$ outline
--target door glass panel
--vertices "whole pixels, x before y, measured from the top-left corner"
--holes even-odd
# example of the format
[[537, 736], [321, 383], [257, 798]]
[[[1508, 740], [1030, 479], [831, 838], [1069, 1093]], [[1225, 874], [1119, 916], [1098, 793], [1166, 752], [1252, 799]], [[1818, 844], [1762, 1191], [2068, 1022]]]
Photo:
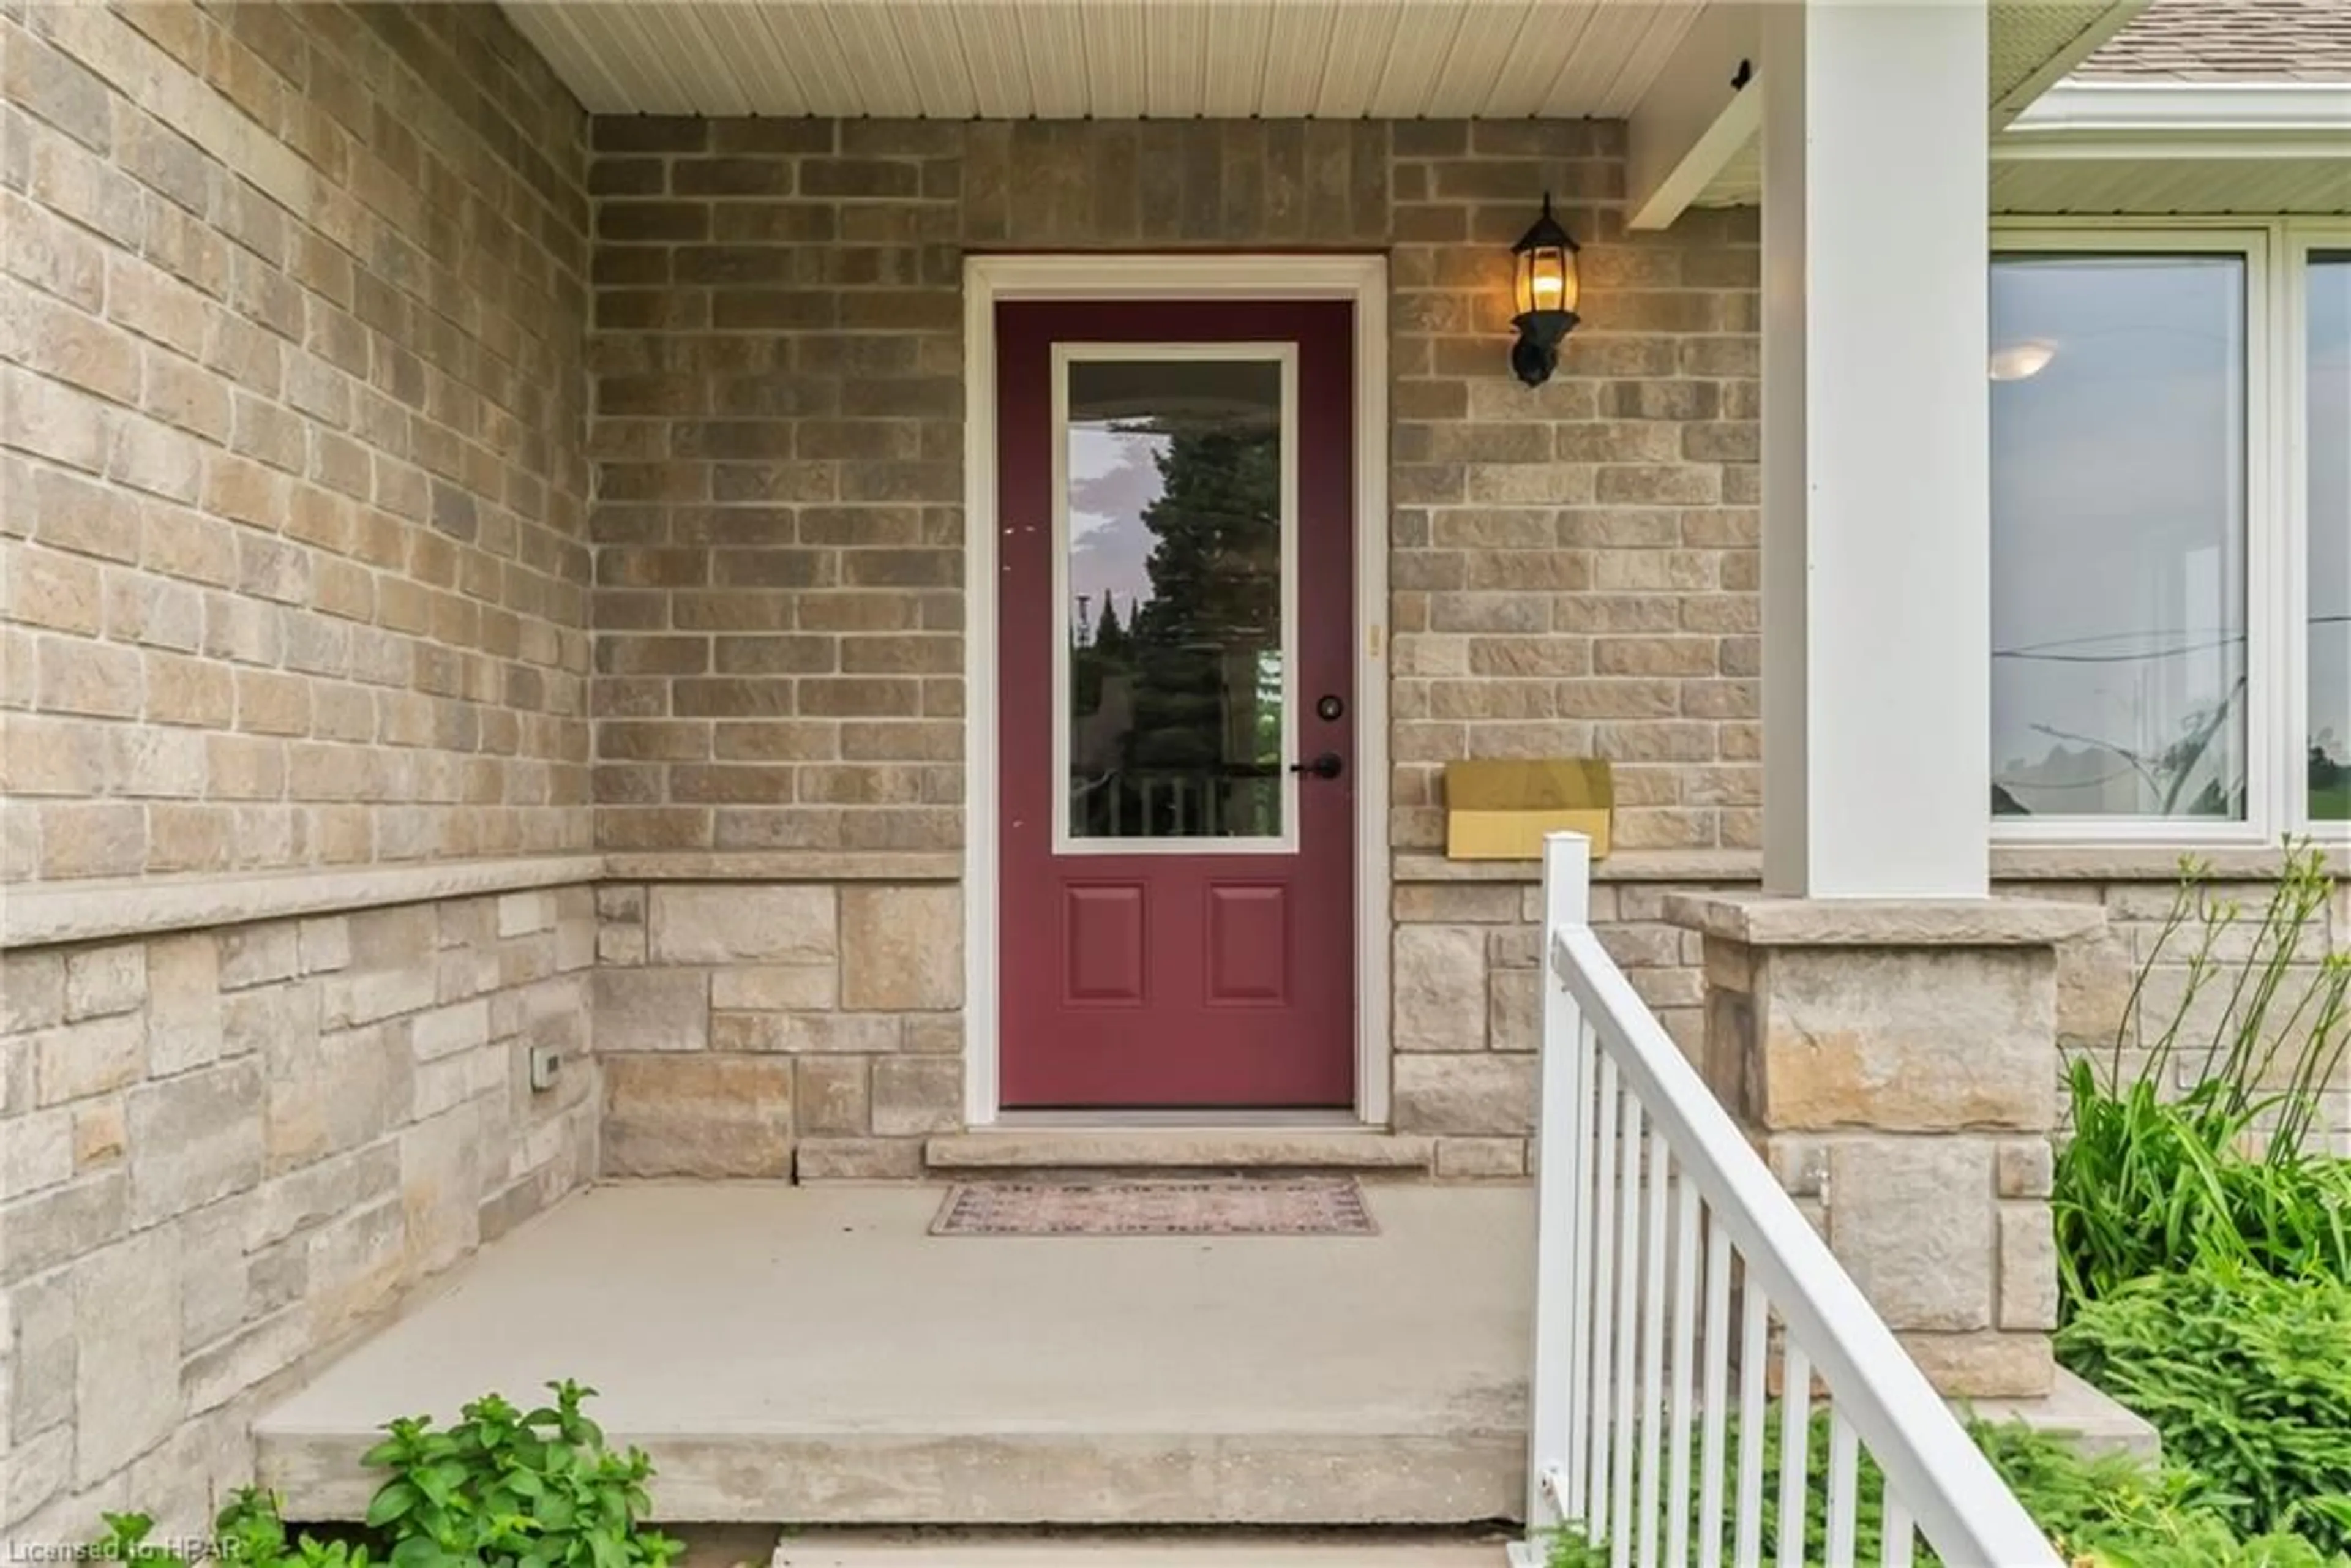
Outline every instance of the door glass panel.
[[1065, 768], [1065, 838], [1071, 847], [1132, 851], [1160, 842], [1286, 839], [1290, 807], [1285, 746], [1292, 638], [1284, 420], [1286, 361], [1268, 357], [1185, 357], [1140, 348], [1116, 359], [1065, 349], [1061, 636], [1065, 648], [1058, 729]]

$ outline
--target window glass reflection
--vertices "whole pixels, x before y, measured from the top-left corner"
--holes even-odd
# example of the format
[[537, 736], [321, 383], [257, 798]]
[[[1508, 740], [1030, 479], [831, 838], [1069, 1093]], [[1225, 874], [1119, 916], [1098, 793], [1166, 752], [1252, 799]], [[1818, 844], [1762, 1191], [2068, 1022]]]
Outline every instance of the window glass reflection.
[[2003, 815], [2242, 818], [2246, 793], [2245, 262], [2234, 256], [2001, 256], [1991, 270], [1992, 705], [1993, 812]]
[[1068, 366], [1067, 407], [1069, 689], [1065, 695], [1070, 832], [1072, 839], [1272, 838], [1283, 833], [1282, 367], [1275, 361], [1077, 361]]

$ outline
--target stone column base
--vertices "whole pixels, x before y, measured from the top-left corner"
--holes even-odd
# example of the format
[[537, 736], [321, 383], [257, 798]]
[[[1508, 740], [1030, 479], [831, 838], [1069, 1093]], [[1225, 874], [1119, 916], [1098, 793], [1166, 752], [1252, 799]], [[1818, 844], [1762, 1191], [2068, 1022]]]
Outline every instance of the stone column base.
[[1703, 935], [1707, 1014], [1700, 1068], [1717, 1095], [1749, 1129], [1778, 1176], [1938, 1389], [1949, 1396], [2036, 1397], [2050, 1391], [2057, 1298], [2049, 1188], [2059, 1073], [2055, 944], [2096, 931], [2105, 917], [2099, 906], [1991, 898], [1978, 901], [1810, 900], [1695, 894], [1668, 899], [1667, 917]]

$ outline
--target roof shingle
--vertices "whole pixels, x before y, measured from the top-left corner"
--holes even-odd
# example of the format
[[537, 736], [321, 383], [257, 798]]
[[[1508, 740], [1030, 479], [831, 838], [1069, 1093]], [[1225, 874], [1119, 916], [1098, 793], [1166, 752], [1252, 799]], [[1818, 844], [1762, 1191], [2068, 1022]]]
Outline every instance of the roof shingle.
[[2073, 74], [2076, 80], [2221, 82], [2351, 82], [2351, 0], [2153, 0], [2147, 9], [2081, 64]]

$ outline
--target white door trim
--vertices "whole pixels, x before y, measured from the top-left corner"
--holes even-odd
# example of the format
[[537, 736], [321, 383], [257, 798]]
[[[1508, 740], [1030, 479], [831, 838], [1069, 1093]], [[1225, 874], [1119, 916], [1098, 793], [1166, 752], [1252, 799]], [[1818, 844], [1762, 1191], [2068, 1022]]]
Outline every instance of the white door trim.
[[1340, 298], [1355, 303], [1355, 572], [1356, 833], [1357, 1117], [1366, 1125], [1385, 1125], [1389, 1115], [1389, 751], [1386, 658], [1388, 395], [1385, 257], [1376, 256], [1064, 255], [967, 256], [964, 270], [966, 413], [966, 679], [965, 1018], [966, 1122], [976, 1128], [998, 1121], [998, 731], [996, 305], [1010, 299]]

